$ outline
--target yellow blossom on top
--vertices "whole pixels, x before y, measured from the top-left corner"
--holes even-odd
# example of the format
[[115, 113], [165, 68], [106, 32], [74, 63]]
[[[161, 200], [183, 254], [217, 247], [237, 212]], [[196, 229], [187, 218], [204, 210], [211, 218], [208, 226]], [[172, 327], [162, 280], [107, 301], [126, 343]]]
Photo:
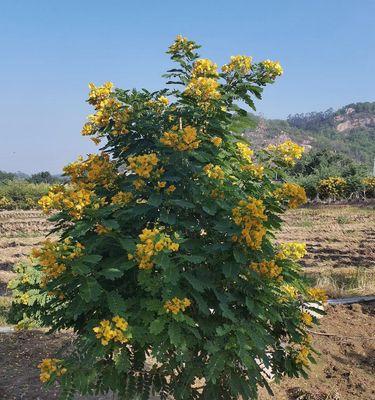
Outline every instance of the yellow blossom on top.
[[102, 85], [104, 86], [98, 86], [98, 88], [95, 84], [91, 83], [89, 85], [90, 92], [89, 95], [88, 102], [97, 108], [101, 107], [102, 103], [109, 98], [113, 88], [113, 83], [111, 82], [107, 82]]
[[279, 301], [282, 302], [284, 302], [293, 299], [293, 300], [297, 298], [298, 296], [298, 290], [293, 286], [289, 284], [283, 284], [280, 289], [281, 289], [285, 294], [280, 297]]
[[164, 306], [165, 310], [174, 314], [178, 314], [181, 311], [185, 311], [185, 309], [191, 305], [191, 301], [187, 298], [180, 299], [176, 297], [175, 297], [165, 303]]
[[204, 109], [208, 109], [210, 106], [212, 101], [220, 99], [221, 95], [219, 89], [220, 85], [215, 78], [199, 77], [197, 78], [192, 78], [188, 84], [185, 90], [185, 94], [196, 99], [198, 104]]
[[194, 42], [190, 41], [185, 37], [181, 35], [177, 35], [177, 36], [174, 42], [169, 48], [167, 52], [167, 53], [174, 54], [182, 52], [190, 52], [197, 48], [197, 46]]
[[265, 72], [269, 78], [274, 79], [278, 76], [282, 75], [283, 74], [283, 70], [279, 62], [277, 61], [266, 60], [260, 63], [263, 67]]
[[301, 158], [304, 152], [304, 147], [297, 144], [290, 140], [288, 140], [278, 145], [269, 144], [266, 150], [268, 151], [278, 160], [282, 161], [284, 163], [289, 166], [293, 166], [297, 160]]
[[169, 100], [168, 98], [164, 96], [161, 96], [157, 99], [162, 105], [167, 106], [169, 104]]
[[250, 71], [251, 67], [251, 65], [252, 57], [248, 56], [239, 55], [235, 56], [231, 56], [231, 59], [229, 63], [222, 66], [222, 71], [225, 73], [233, 72], [237, 72], [242, 74], [246, 74]]
[[303, 311], [301, 314], [301, 320], [303, 324], [307, 326], [311, 326], [313, 322], [313, 320], [312, 316], [309, 312]]
[[151, 154], [147, 154], [131, 157], [128, 158], [129, 166], [136, 174], [140, 176], [145, 178], [149, 178], [152, 172], [153, 168], [157, 165], [158, 161], [159, 161], [157, 156], [156, 153], [149, 153]]
[[218, 77], [217, 66], [217, 65], [210, 60], [208, 59], [198, 59], [194, 64], [193, 66], [192, 75], [193, 78], [204, 77]]

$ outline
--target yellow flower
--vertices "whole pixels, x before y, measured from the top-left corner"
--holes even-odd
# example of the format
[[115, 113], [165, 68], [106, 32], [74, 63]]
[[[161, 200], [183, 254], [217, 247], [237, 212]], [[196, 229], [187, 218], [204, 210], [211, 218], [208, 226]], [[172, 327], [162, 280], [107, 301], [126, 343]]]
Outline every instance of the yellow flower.
[[128, 324], [126, 320], [119, 316], [112, 317], [112, 321], [104, 320], [100, 321], [99, 325], [93, 328], [94, 333], [96, 333], [96, 338], [100, 340], [103, 346], [108, 345], [111, 341], [116, 342], [123, 344], [129, 342], [130, 334], [124, 334], [128, 328]]
[[165, 106], [167, 106], [169, 104], [169, 100], [168, 98], [164, 96], [160, 96], [157, 100], [158, 100], [158, 102]]
[[197, 149], [199, 146], [200, 142], [197, 138], [197, 130], [193, 127], [187, 126], [181, 130], [178, 130], [174, 132], [164, 132], [162, 137], [160, 138], [160, 142], [166, 146], [171, 147], [179, 151], [185, 151]]
[[134, 187], [138, 190], [140, 190], [144, 187], [146, 183], [142, 179], [138, 179], [133, 182]]
[[242, 74], [246, 74], [250, 71], [251, 67], [251, 65], [252, 57], [240, 55], [236, 55], [238, 56], [231, 56], [231, 59], [229, 64], [223, 65], [222, 70], [224, 73], [237, 72]]
[[293, 242], [290, 242], [286, 243], [281, 243], [279, 247], [280, 247], [280, 250], [276, 257], [279, 259], [290, 259], [296, 261], [302, 258], [307, 254], [306, 245], [305, 243]]
[[289, 166], [295, 165], [296, 160], [301, 158], [304, 152], [304, 147], [297, 144], [290, 140], [288, 140], [278, 145], [271, 144], [267, 146], [266, 150], [272, 154], [276, 159], [276, 160], [280, 161]]
[[174, 314], [178, 314], [181, 311], [185, 311], [185, 309], [191, 305], [191, 301], [187, 298], [180, 299], [176, 297], [175, 297], [168, 301], [164, 304], [164, 308], [166, 312], [170, 312]]
[[285, 293], [285, 294], [281, 296], [279, 300], [280, 302], [284, 302], [288, 301], [292, 299], [293, 300], [297, 298], [298, 296], [298, 290], [293, 286], [289, 284], [283, 284], [280, 289]]
[[169, 194], [170, 194], [176, 190], [176, 187], [174, 185], [170, 185], [166, 190], [166, 193]]
[[219, 147], [222, 143], [222, 138], [216, 136], [210, 139], [210, 141], [217, 147]]
[[297, 364], [301, 364], [305, 366], [308, 366], [309, 364], [308, 355], [309, 357], [310, 351], [306, 346], [302, 346], [297, 355], [295, 359], [295, 360]]
[[265, 73], [270, 79], [274, 79], [278, 76], [279, 76], [283, 74], [283, 70], [279, 62], [277, 61], [266, 60], [260, 63], [263, 68]]
[[301, 320], [303, 324], [307, 326], [311, 326], [313, 322], [313, 318], [312, 318], [311, 314], [305, 311], [304, 310], [301, 314]]
[[156, 254], [164, 250], [167, 250], [175, 252], [179, 250], [179, 244], [173, 242], [171, 238], [166, 234], [162, 233], [160, 229], [156, 228], [152, 229], [145, 228], [139, 236], [141, 243], [136, 245], [136, 250], [135, 257], [138, 262], [138, 267], [141, 269], [151, 269], [154, 265], [153, 259]]
[[252, 156], [254, 152], [250, 148], [249, 146], [241, 142], [237, 142], [236, 145], [239, 150], [241, 156], [244, 160], [248, 162], [252, 162]]
[[99, 87], [96, 86], [92, 83], [89, 84], [89, 88], [90, 90], [88, 102], [97, 108], [101, 107], [103, 102], [109, 98], [112, 91], [113, 86], [113, 82], [106, 82], [103, 86], [99, 86]]
[[47, 358], [42, 360], [42, 361], [38, 366], [39, 369], [40, 367], [40, 379], [43, 383], [47, 382], [52, 378], [50, 377], [54, 374], [58, 377], [59, 377], [67, 372], [66, 368], [62, 367], [61, 362], [61, 360], [54, 358]]
[[221, 180], [224, 179], [225, 175], [223, 170], [222, 169], [219, 165], [214, 165], [210, 163], [204, 166], [203, 170], [205, 173], [209, 178]]
[[273, 260], [271, 261], [263, 261], [259, 263], [254, 262], [250, 264], [250, 269], [251, 269], [259, 274], [272, 279], [273, 278], [279, 278], [283, 268], [279, 267]]
[[327, 302], [328, 298], [328, 297], [324, 289], [318, 288], [312, 288], [308, 289], [308, 295], [311, 299], [312, 300], [318, 301], [323, 303]]
[[192, 76], [193, 78], [204, 77], [218, 77], [217, 66], [217, 65], [210, 60], [208, 59], [198, 59], [194, 64], [192, 72]]
[[185, 37], [181, 35], [177, 35], [177, 36], [174, 42], [169, 48], [167, 52], [167, 53], [175, 55], [175, 54], [182, 53], [189, 53], [191, 52], [198, 47], [194, 42], [190, 41]]
[[219, 91], [220, 84], [218, 83], [216, 79], [204, 77], [200, 77], [196, 78], [192, 78], [188, 84], [184, 92], [186, 95], [196, 99], [199, 106], [200, 106], [204, 109], [208, 109], [213, 101], [221, 98], [221, 95]]
[[136, 174], [140, 176], [145, 178], [149, 178], [150, 177], [154, 167], [157, 165], [158, 161], [159, 161], [157, 156], [156, 153], [149, 153], [151, 154], [147, 154], [131, 157], [128, 158], [129, 166]]
[[114, 195], [111, 200], [111, 203], [117, 205], [121, 205], [128, 204], [133, 198], [133, 194], [130, 192], [124, 192], [120, 191]]
[[307, 197], [304, 189], [300, 186], [296, 184], [287, 182], [283, 184], [280, 188], [276, 189], [274, 193], [275, 197], [280, 201], [284, 201], [287, 200], [289, 208], [296, 208], [303, 204], [307, 202]]
[[241, 240], [244, 240], [250, 248], [256, 250], [260, 248], [262, 243], [263, 238], [266, 234], [266, 230], [263, 226], [263, 222], [267, 220], [267, 216], [265, 214], [265, 207], [262, 201], [249, 196], [248, 196], [247, 200], [241, 200], [238, 205], [232, 211], [232, 213], [235, 224], [242, 228], [241, 235]]
[[318, 190], [320, 195], [327, 197], [340, 197], [343, 193], [346, 187], [347, 183], [345, 179], [340, 177], [329, 177], [329, 178], [321, 180], [318, 185]]
[[100, 235], [104, 235], [110, 232], [112, 230], [100, 224], [97, 224], [95, 228], [95, 232]]

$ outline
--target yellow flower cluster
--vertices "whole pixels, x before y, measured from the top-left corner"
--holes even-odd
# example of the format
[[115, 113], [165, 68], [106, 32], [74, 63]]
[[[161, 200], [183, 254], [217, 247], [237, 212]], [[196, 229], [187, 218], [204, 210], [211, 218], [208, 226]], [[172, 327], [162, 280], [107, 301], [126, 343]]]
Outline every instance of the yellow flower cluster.
[[186, 88], [184, 93], [188, 96], [190, 96], [196, 99], [199, 106], [206, 110], [209, 109], [212, 101], [220, 99], [221, 95], [218, 89], [220, 85], [216, 79], [212, 78], [202, 77], [192, 78], [188, 84]]
[[185, 309], [191, 305], [191, 301], [187, 298], [181, 299], [175, 297], [168, 301], [164, 304], [164, 308], [166, 312], [170, 312], [174, 314], [178, 314], [181, 311], [185, 311]]
[[267, 146], [266, 150], [270, 152], [276, 159], [281, 161], [289, 166], [293, 166], [297, 160], [301, 158], [304, 152], [304, 147], [297, 144], [290, 140], [288, 140], [278, 145], [271, 144]]
[[375, 189], [375, 176], [371, 177], [367, 177], [362, 180], [362, 184], [368, 189], [373, 190]]
[[237, 142], [236, 145], [242, 158], [246, 161], [251, 163], [252, 161], [253, 150], [251, 150], [249, 146], [244, 143], [240, 142]]
[[75, 219], [81, 219], [86, 208], [91, 205], [95, 209], [106, 203], [104, 198], [95, 199], [95, 195], [94, 191], [85, 189], [86, 188], [77, 189], [73, 187], [68, 189], [61, 185], [53, 187], [47, 195], [43, 196], [38, 202], [38, 203], [46, 214], [54, 210], [67, 210], [69, 214]]
[[99, 154], [90, 154], [86, 160], [83, 160], [81, 156], [77, 161], [70, 164], [64, 167], [65, 174], [69, 175], [73, 184], [80, 186], [84, 186], [89, 189], [98, 185], [107, 188], [111, 186], [115, 180], [117, 171], [114, 163], [110, 159], [108, 154], [103, 153]]
[[274, 79], [278, 76], [280, 76], [283, 74], [283, 70], [279, 62], [277, 61], [266, 60], [260, 63], [263, 67], [265, 72], [269, 78]]
[[210, 140], [214, 145], [214, 146], [218, 147], [221, 146], [222, 142], [222, 138], [216, 136], [210, 139]]
[[40, 379], [42, 383], [48, 382], [51, 378], [52, 374], [54, 374], [58, 377], [59, 377], [66, 373], [67, 369], [61, 366], [61, 360], [54, 358], [46, 358], [48, 359], [43, 359], [41, 363], [37, 367], [40, 368]]
[[223, 192], [217, 189], [213, 189], [210, 193], [210, 197], [214, 199], [218, 199], [217, 198], [223, 199], [224, 197], [225, 196]]
[[164, 132], [162, 137], [160, 138], [160, 142], [166, 146], [171, 147], [177, 150], [182, 151], [193, 150], [199, 147], [200, 142], [197, 138], [197, 130], [193, 127], [187, 126], [181, 130], [176, 130], [173, 132]]
[[301, 347], [296, 357], [295, 356], [295, 361], [297, 364], [301, 364], [305, 366], [308, 366], [309, 364], [308, 356], [310, 355], [310, 350], [309, 348], [305, 346], [301, 346]]
[[280, 289], [285, 293], [285, 294], [280, 297], [279, 301], [281, 302], [285, 302], [291, 299], [296, 299], [298, 295], [298, 290], [293, 286], [289, 284], [283, 284]]
[[204, 166], [203, 170], [208, 177], [213, 179], [217, 179], [221, 180], [224, 179], [225, 174], [221, 167], [218, 165], [214, 165], [210, 163]]
[[[116, 135], [128, 133], [126, 126], [129, 119], [129, 110], [123, 107], [119, 101], [112, 97], [112, 91], [113, 85], [110, 81], [101, 86], [97, 87], [92, 83], [89, 84], [90, 92], [88, 102], [93, 105], [97, 112], [94, 114], [89, 116], [89, 122], [85, 124], [81, 132], [84, 135], [92, 135], [98, 131], [98, 129], [106, 127], [112, 119], [113, 123], [112, 135]], [[94, 142], [99, 142], [99, 138], [95, 138]]]
[[273, 278], [279, 278], [282, 271], [282, 268], [278, 266], [275, 262], [276, 261], [270, 260], [272, 261], [263, 261], [259, 263], [255, 263], [255, 262], [250, 264], [250, 269], [251, 269], [259, 274], [272, 279]]
[[142, 233], [139, 236], [141, 243], [137, 244], [135, 256], [138, 262], [138, 267], [141, 269], [150, 269], [154, 266], [153, 257], [159, 252], [165, 250], [169, 250], [175, 252], [179, 250], [179, 244], [172, 241], [172, 240], [167, 234], [163, 234], [160, 229], [155, 228], [153, 229], [143, 229]]
[[45, 241], [40, 249], [34, 248], [31, 253], [31, 256], [37, 260], [43, 270], [42, 284], [43, 286], [49, 281], [56, 278], [66, 270], [66, 262], [78, 258], [83, 255], [84, 246], [80, 242], [72, 243], [71, 238], [67, 238], [62, 242], [53, 242], [49, 240]]
[[208, 59], [198, 59], [194, 64], [192, 71], [192, 76], [193, 78], [206, 77], [218, 77], [217, 65], [210, 60]]
[[103, 106], [103, 102], [104, 102], [110, 97], [113, 87], [114, 86], [112, 82], [106, 82], [101, 86], [97, 87], [94, 83], [89, 83], [89, 89], [90, 89], [88, 101], [91, 104], [97, 109], [101, 108]]
[[166, 193], [169, 194], [173, 193], [176, 189], [176, 186], [172, 184], [173, 185], [168, 186], [166, 190]]
[[279, 259], [290, 259], [296, 261], [302, 258], [307, 254], [306, 245], [305, 243], [293, 242], [289, 242], [287, 243], [281, 243], [279, 247], [279, 251], [277, 255], [278, 260]]
[[104, 346], [108, 345], [110, 341], [118, 342], [122, 344], [129, 342], [129, 335], [125, 334], [128, 328], [128, 324], [126, 320], [119, 316], [112, 317], [112, 321], [104, 320], [100, 321], [99, 326], [93, 328], [93, 330], [96, 334], [96, 338], [101, 340], [101, 344]]
[[181, 52], [189, 52], [193, 51], [197, 47], [194, 42], [189, 41], [186, 37], [184, 37], [181, 35], [177, 35], [177, 36], [174, 42], [169, 48], [167, 53], [174, 54]]
[[128, 158], [129, 166], [136, 174], [140, 176], [145, 178], [149, 178], [152, 172], [154, 167], [157, 165], [158, 161], [159, 161], [157, 156], [156, 153], [149, 153], [151, 154], [147, 154], [131, 157]]
[[126, 192], [120, 191], [113, 196], [112, 195], [111, 203], [115, 205], [124, 205], [130, 203], [133, 198], [133, 194], [130, 192]]
[[232, 211], [235, 224], [242, 227], [242, 237], [251, 249], [259, 249], [261, 245], [263, 238], [266, 233], [266, 229], [263, 226], [262, 222], [267, 220], [267, 216], [265, 214], [265, 207], [262, 201], [249, 196], [248, 196], [247, 200], [241, 200], [238, 205]]
[[241, 166], [241, 170], [246, 171], [250, 173], [256, 178], [258, 179], [262, 179], [264, 174], [264, 167], [261, 165], [250, 163], [249, 164], [243, 165]]
[[302, 187], [297, 184], [287, 182], [282, 185], [282, 187], [278, 188], [274, 193], [275, 197], [280, 201], [288, 200], [288, 204], [289, 208], [296, 208], [303, 204], [307, 202], [307, 197], [305, 191]]
[[313, 320], [312, 316], [309, 312], [303, 311], [301, 314], [301, 320], [303, 324], [307, 326], [311, 326], [313, 322]]
[[328, 297], [324, 289], [318, 288], [312, 288], [308, 289], [308, 295], [311, 299], [312, 300], [318, 301], [323, 303], [327, 302], [328, 298]]
[[329, 178], [321, 180], [318, 185], [318, 189], [319, 193], [323, 196], [330, 197], [340, 197], [343, 193], [346, 187], [347, 183], [345, 179], [340, 177], [329, 177]]
[[159, 103], [165, 106], [167, 106], [169, 104], [169, 100], [168, 98], [164, 96], [160, 96], [157, 100]]
[[229, 64], [226, 64], [222, 66], [222, 70], [224, 73], [237, 72], [241, 74], [246, 74], [250, 71], [251, 67], [251, 65], [252, 57], [240, 55], [236, 55], [238, 56], [231, 56], [231, 58]]

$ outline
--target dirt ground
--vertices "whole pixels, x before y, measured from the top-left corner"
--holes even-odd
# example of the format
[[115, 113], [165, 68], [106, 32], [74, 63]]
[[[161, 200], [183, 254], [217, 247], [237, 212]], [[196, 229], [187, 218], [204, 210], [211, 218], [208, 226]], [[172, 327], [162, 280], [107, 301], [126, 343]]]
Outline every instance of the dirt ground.
[[[320, 334], [313, 334], [315, 348], [321, 354], [316, 365], [311, 366], [310, 380], [285, 378], [280, 385], [272, 384], [276, 400], [375, 400], [375, 303], [365, 305], [339, 306], [329, 307], [326, 315], [321, 321], [321, 325], [313, 330]], [[56, 352], [63, 346], [69, 346], [72, 338], [70, 334], [47, 335], [40, 331], [25, 331], [16, 333], [0, 334], [0, 400], [47, 400], [59, 398], [57, 389], [47, 392], [43, 390], [38, 378], [38, 370], [36, 366], [42, 358], [56, 356]], [[260, 400], [267, 400], [272, 398], [261, 389]]]
[[[281, 241], [305, 241], [309, 252], [304, 261], [304, 270], [321, 284], [326, 283], [331, 294], [375, 294], [375, 210], [373, 206], [361, 206], [333, 205], [294, 210], [286, 215], [284, 228], [277, 239]], [[321, 320], [321, 326], [315, 330], [323, 335], [313, 334], [315, 347], [321, 354], [317, 365], [312, 366], [309, 381], [285, 378], [279, 386], [272, 384], [276, 400], [375, 400], [375, 303], [364, 305], [342, 306], [329, 307], [327, 315]], [[0, 400], [51, 400], [57, 398], [57, 388], [47, 393], [42, 389], [38, 379], [38, 370], [36, 366], [42, 358], [54, 356], [59, 348], [70, 343], [72, 337], [67, 334], [47, 336], [40, 330], [14, 333], [0, 333]], [[12, 270], [13, 265], [26, 257], [32, 247], [39, 245], [51, 226], [39, 211], [0, 212], [0, 326], [5, 324], [5, 313], [11, 294], [6, 287], [8, 281], [14, 276]], [[260, 400], [272, 399], [262, 390]], [[341, 279], [350, 276], [349, 280]]]

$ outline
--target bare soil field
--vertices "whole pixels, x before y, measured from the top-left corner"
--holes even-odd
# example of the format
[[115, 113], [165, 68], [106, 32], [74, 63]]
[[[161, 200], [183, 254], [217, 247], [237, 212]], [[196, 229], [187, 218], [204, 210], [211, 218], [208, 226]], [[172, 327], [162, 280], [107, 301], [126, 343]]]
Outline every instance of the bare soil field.
[[[305, 272], [311, 281], [326, 288], [331, 296], [359, 294], [367, 295], [375, 293], [375, 209], [371, 206], [332, 205], [294, 210], [286, 214], [284, 228], [277, 239], [281, 241], [303, 241], [307, 243], [308, 254], [303, 263]], [[313, 335], [315, 347], [321, 354], [316, 365], [312, 366], [309, 380], [285, 378], [280, 385], [271, 384], [277, 400], [349, 400], [354, 399], [375, 400], [375, 303], [359, 305], [329, 307], [325, 316]], [[46, 400], [57, 398], [58, 388], [47, 392], [41, 388], [38, 378], [38, 370], [36, 366], [42, 358], [56, 355], [57, 349], [71, 342], [72, 337], [68, 333], [48, 336], [41, 331], [36, 330], [2, 334], [0, 332], [0, 400]], [[6, 289], [7, 282], [13, 277], [12, 266], [25, 258], [32, 248], [40, 244], [51, 226], [40, 212], [35, 211], [0, 212], [0, 326], [5, 324], [5, 314], [11, 300], [11, 293]], [[272, 398], [261, 390], [260, 400], [266, 400]], [[104, 399], [96, 396], [95, 400]]]

